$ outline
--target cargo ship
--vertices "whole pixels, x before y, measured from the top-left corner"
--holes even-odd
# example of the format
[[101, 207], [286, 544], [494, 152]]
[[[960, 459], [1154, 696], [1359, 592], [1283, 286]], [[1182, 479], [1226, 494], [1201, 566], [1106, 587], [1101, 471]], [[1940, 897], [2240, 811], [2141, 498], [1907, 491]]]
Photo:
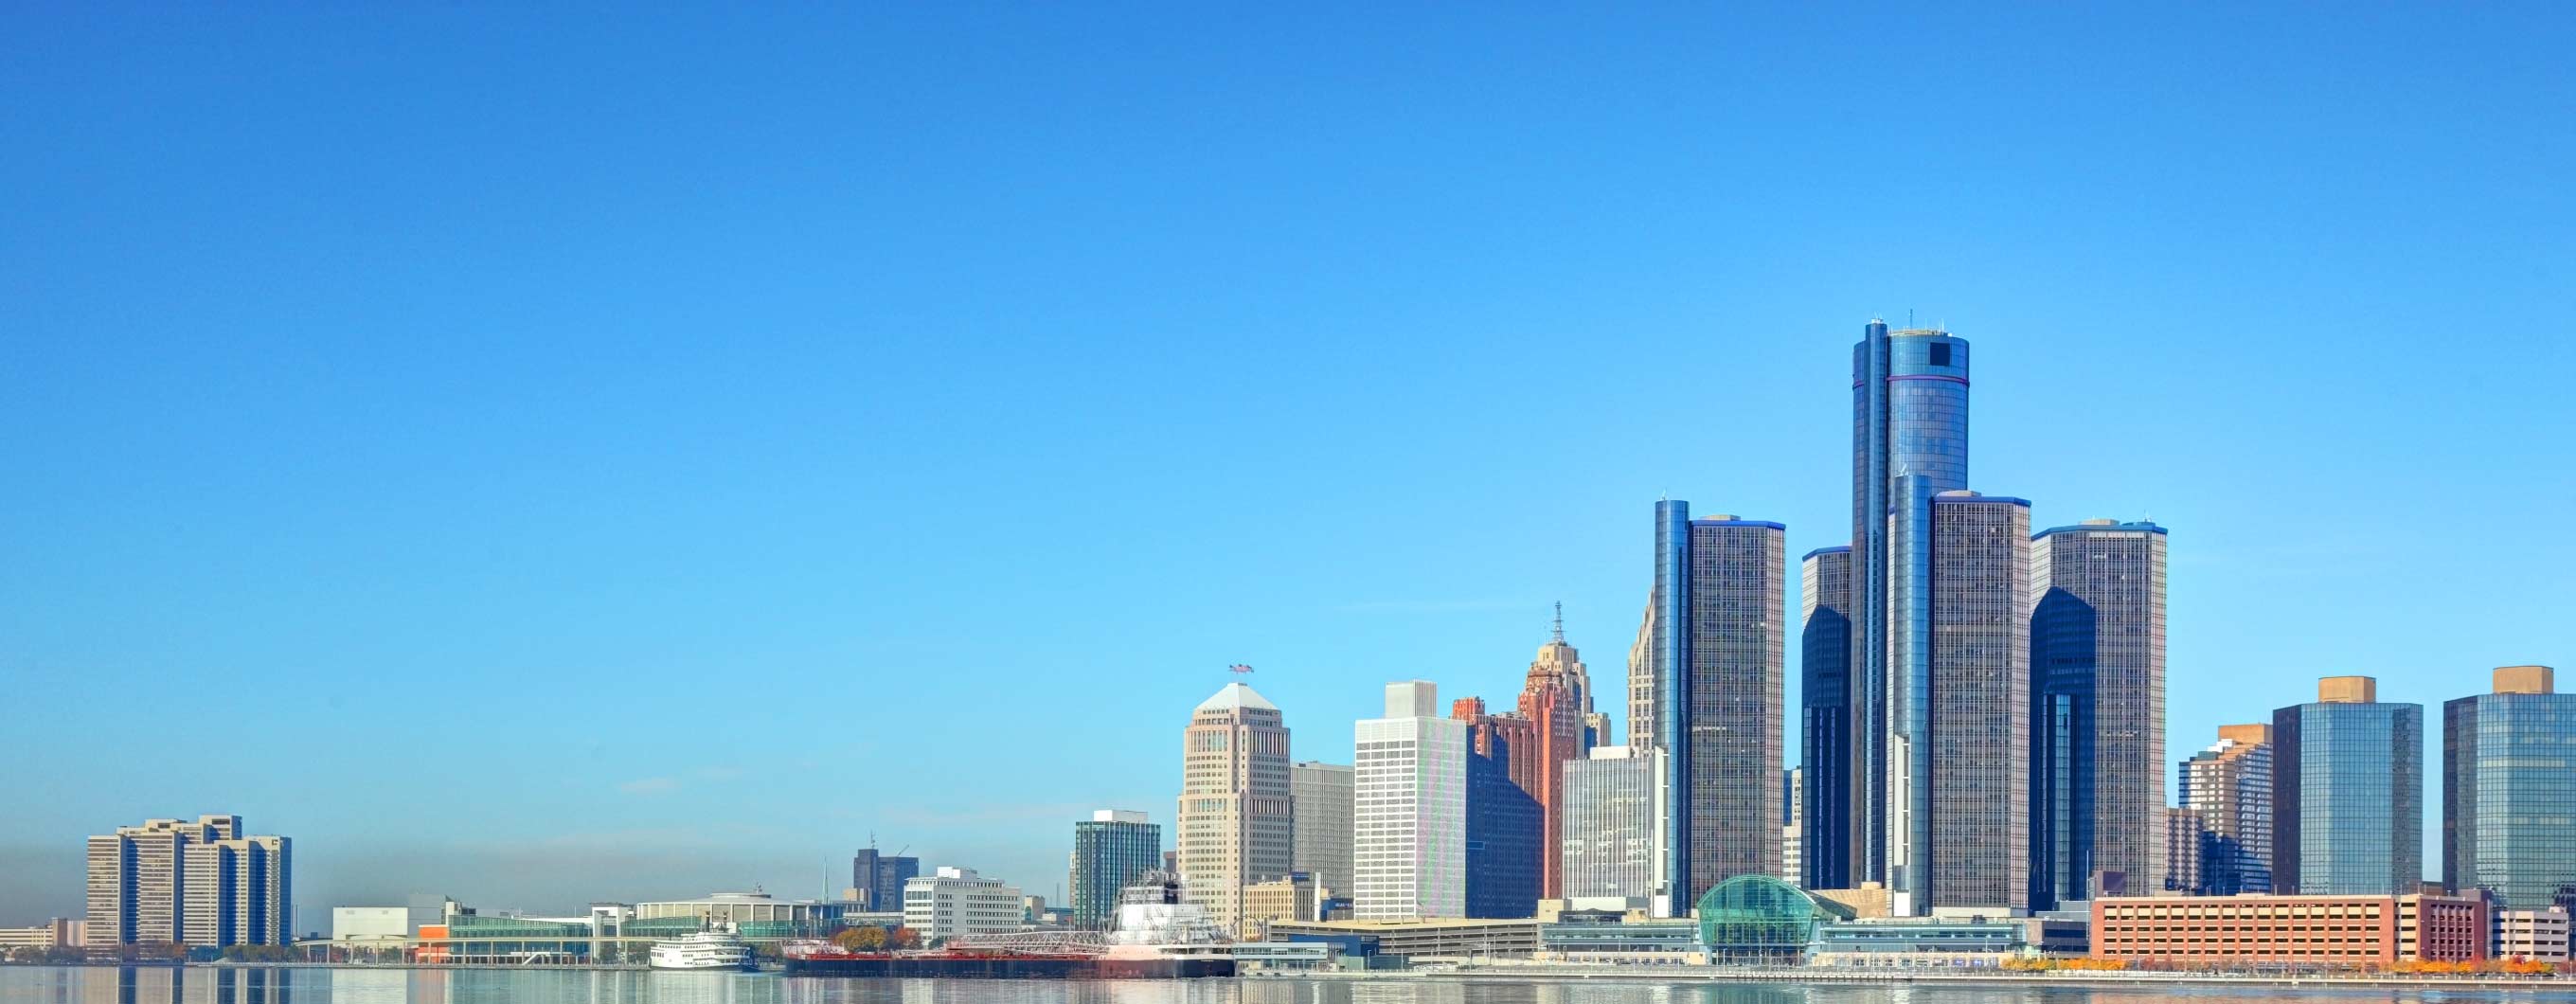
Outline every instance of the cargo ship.
[[1159, 871], [1122, 890], [1114, 927], [1110, 932], [1026, 931], [960, 936], [937, 950], [860, 952], [823, 942], [794, 942], [781, 947], [786, 975], [917, 978], [1158, 979], [1234, 976], [1236, 970], [1230, 941], [1200, 905], [1184, 901], [1177, 878]]

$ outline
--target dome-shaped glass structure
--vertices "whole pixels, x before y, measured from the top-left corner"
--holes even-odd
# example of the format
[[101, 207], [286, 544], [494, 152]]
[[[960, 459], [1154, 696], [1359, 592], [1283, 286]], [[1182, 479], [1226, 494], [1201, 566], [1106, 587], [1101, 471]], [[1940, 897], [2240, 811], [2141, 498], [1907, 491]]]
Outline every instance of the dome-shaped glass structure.
[[1775, 877], [1745, 874], [1723, 881], [1703, 895], [1696, 907], [1703, 942], [1713, 963], [1797, 962], [1810, 945], [1818, 923], [1854, 919], [1854, 911], [1838, 903], [1815, 896]]

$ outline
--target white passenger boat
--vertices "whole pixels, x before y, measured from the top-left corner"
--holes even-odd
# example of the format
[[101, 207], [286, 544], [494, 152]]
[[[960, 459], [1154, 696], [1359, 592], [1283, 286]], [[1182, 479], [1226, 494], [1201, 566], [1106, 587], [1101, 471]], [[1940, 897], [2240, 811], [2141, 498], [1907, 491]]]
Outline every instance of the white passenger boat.
[[656, 941], [650, 951], [651, 968], [679, 970], [741, 970], [751, 966], [751, 948], [733, 935], [718, 931], [702, 931], [671, 940]]

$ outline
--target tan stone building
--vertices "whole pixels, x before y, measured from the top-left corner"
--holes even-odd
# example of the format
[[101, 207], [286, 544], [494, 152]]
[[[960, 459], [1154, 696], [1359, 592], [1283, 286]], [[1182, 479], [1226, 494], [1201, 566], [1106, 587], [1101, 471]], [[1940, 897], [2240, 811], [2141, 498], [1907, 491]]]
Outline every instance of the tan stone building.
[[1246, 931], [1243, 892], [1253, 884], [1287, 875], [1293, 868], [1293, 815], [1290, 776], [1290, 736], [1279, 709], [1244, 683], [1230, 684], [1195, 709], [1184, 734], [1184, 785], [1178, 802], [1175, 862], [1189, 899], [1206, 907], [1218, 925], [1239, 933]]

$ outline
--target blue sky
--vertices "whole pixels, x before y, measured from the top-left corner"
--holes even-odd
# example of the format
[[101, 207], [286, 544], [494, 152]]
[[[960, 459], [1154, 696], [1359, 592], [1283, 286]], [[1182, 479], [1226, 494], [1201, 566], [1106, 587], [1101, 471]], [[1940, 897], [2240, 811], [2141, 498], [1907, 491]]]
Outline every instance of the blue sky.
[[0, 522], [0, 718], [14, 797], [0, 820], [0, 923], [78, 911], [82, 835], [149, 816], [227, 811], [297, 839], [305, 928], [328, 907], [438, 890], [493, 908], [845, 884], [848, 850], [877, 839], [1054, 892], [1074, 817], [1104, 805], [1171, 815], [1181, 722], [1239, 660], [1287, 714], [1299, 756], [1341, 760], [1384, 680], [1424, 676], [1450, 696], [1511, 694], [1561, 598], [1569, 636], [1612, 690], [1646, 595], [1654, 499], [1787, 522], [1793, 554], [1846, 538], [1849, 345], [1870, 315], [1944, 323], [1977, 345], [1972, 482], [2033, 500], [2038, 523], [2148, 516], [2172, 528], [2169, 754], [2309, 695], [2319, 674], [2375, 673], [2388, 697], [2429, 703], [2480, 691], [2498, 663], [2573, 664], [2568, 295], [2576, 276], [2565, 8], [2505, 5], [1463, 8], [945, 5], [906, 10], [20, 10], [0, 56], [0, 420], [9, 515]]

